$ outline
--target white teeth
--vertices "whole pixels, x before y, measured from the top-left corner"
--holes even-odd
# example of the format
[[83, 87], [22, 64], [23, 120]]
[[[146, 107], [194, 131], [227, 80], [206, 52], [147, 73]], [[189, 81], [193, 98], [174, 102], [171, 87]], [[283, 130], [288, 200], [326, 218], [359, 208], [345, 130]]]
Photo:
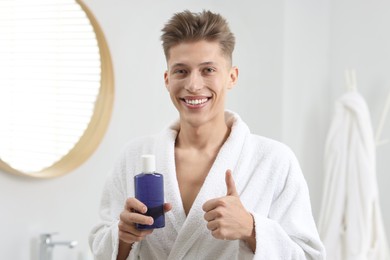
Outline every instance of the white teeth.
[[208, 99], [206, 98], [202, 99], [198, 99], [190, 100], [185, 99], [185, 102], [188, 104], [193, 105], [197, 105], [205, 103]]

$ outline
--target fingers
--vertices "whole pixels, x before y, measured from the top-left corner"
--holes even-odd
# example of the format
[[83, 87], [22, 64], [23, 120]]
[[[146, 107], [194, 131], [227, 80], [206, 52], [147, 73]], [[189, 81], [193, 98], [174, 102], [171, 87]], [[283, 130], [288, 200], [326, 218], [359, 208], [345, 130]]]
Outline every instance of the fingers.
[[125, 242], [130, 244], [136, 242], [142, 241], [145, 237], [153, 232], [153, 230], [140, 230], [136, 229], [134, 225], [130, 226], [120, 221], [118, 225], [118, 233], [119, 239]]
[[[147, 212], [147, 206], [137, 199], [132, 197], [127, 199], [125, 205], [125, 210], [121, 213], [120, 217], [121, 221], [125, 222], [127, 224], [131, 225], [135, 223], [139, 224], [148, 225], [152, 225], [154, 221], [152, 217], [141, 215]], [[140, 213], [142, 214], [138, 214], [138, 212]]]
[[228, 238], [227, 234], [222, 234], [225, 233], [229, 229], [225, 220], [226, 214], [226, 208], [223, 208], [219, 207], [207, 212], [204, 214], [204, 218], [207, 222], [207, 229], [211, 231], [211, 233], [215, 238], [220, 239], [226, 239]]
[[142, 220], [138, 221], [139, 216], [144, 218], [147, 219], [150, 217], [146, 217], [138, 213], [136, 213], [130, 212], [125, 209], [121, 214], [120, 216], [120, 220], [118, 224], [118, 235], [120, 240], [130, 244], [136, 242], [138, 242], [144, 239], [145, 237], [153, 232], [153, 230], [138, 230], [135, 225], [135, 223], [145, 223], [149, 221], [141, 219]]
[[[153, 225], [154, 221], [152, 217], [144, 215], [147, 211], [147, 207], [142, 202], [135, 198], [128, 198], [125, 203], [124, 209], [119, 216], [120, 220], [118, 224], [118, 235], [120, 240], [126, 243], [131, 244], [135, 242], [142, 241], [145, 237], [153, 232], [153, 229], [145, 230], [139, 230], [136, 228], [136, 224], [149, 225]], [[163, 207], [164, 207], [164, 212], [168, 212], [172, 209], [172, 205], [169, 203], [165, 203]]]
[[172, 205], [169, 203], [165, 203], [163, 207], [164, 207], [164, 213], [165, 213], [171, 210], [172, 209]]
[[[225, 176], [225, 180], [227, 189], [227, 195], [225, 196], [234, 196], [239, 197], [236, 188], [234, 180], [232, 176], [232, 172], [228, 169], [226, 172]], [[202, 207], [203, 211], [207, 212], [214, 209], [218, 207], [226, 207], [226, 203], [223, 196], [219, 198], [211, 199], [204, 203]]]
[[214, 231], [219, 228], [218, 220], [214, 220], [207, 223], [207, 227], [210, 231]]
[[[231, 234], [231, 228], [229, 227], [229, 223], [224, 220], [223, 217], [219, 217], [218, 215], [214, 215], [206, 213], [204, 217], [207, 221], [207, 229], [211, 231], [212, 236], [217, 239], [228, 240], [235, 239], [237, 238], [232, 235]], [[214, 216], [218, 216], [214, 218], [213, 219]]]
[[222, 210], [218, 209], [220, 210], [213, 210], [209, 211], [204, 214], [204, 219], [209, 222], [210, 221], [214, 220], [218, 218], [220, 218], [224, 215], [223, 214]]
[[227, 197], [223, 197], [219, 198], [211, 199], [204, 203], [202, 207], [203, 211], [208, 212], [217, 208], [226, 208], [227, 206], [228, 201], [225, 198]]
[[214, 220], [207, 223], [207, 227], [211, 232], [212, 236], [217, 239], [226, 240], [230, 240], [235, 238], [231, 238], [231, 235], [228, 234], [228, 230], [222, 226], [222, 221], [218, 220]]
[[138, 212], [143, 213], [143, 214], [147, 212], [147, 208], [142, 202], [135, 198], [129, 198], [126, 200], [125, 207], [125, 208], [129, 210], [130, 211], [134, 211], [134, 210]]
[[120, 220], [124, 222], [125, 224], [132, 225], [136, 223], [139, 224], [148, 225], [152, 225], [154, 221], [152, 217], [143, 215], [135, 212], [129, 212], [128, 210], [124, 210], [120, 215]]
[[118, 223], [118, 227], [120, 231], [127, 233], [129, 233], [135, 236], [139, 236], [139, 237], [147, 235], [151, 233], [152, 233], [153, 229], [143, 230], [139, 230], [134, 226], [136, 225], [129, 225], [121, 221]]
[[[207, 222], [207, 229], [211, 231], [212, 236], [218, 239], [227, 239], [227, 235], [222, 233], [226, 231], [226, 224], [224, 219], [226, 216], [226, 209], [227, 208], [218, 206], [207, 212], [204, 214], [204, 218]], [[211, 202], [210, 205], [212, 204], [216, 205], [221, 204], [226, 202], [219, 200], [221, 199], [216, 199], [215, 202]], [[209, 207], [205, 202], [204, 208], [208, 208]]]
[[212, 199], [204, 203], [202, 209], [205, 211], [204, 218], [207, 222], [207, 227], [213, 236], [218, 239], [231, 240], [239, 239], [244, 235], [242, 230], [247, 216], [247, 212], [241, 202], [238, 194], [231, 170], [227, 170], [225, 174], [226, 196]]
[[225, 176], [225, 180], [227, 189], [227, 196], [238, 196], [238, 195], [235, 184], [234, 179], [233, 179], [231, 170], [228, 169], [226, 172]]
[[[120, 220], [118, 224], [118, 235], [120, 240], [124, 242], [129, 244], [143, 240], [145, 237], [153, 232], [153, 230], [139, 230], [136, 228], [136, 224], [148, 225], [152, 225], [154, 221], [152, 217], [143, 215], [143, 214], [147, 212], [147, 207], [141, 202], [135, 198], [128, 198], [125, 203], [125, 209], [121, 212], [120, 216]], [[169, 204], [166, 209], [170, 210]]]

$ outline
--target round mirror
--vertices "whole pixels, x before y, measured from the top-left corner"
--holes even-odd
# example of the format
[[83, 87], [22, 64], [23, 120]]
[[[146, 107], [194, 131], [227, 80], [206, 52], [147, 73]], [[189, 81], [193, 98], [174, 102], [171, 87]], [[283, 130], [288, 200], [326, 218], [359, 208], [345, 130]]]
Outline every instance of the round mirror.
[[111, 61], [107, 45], [102, 32], [92, 14], [82, 2], [69, 0], [31, 0], [25, 1], [15, 0], [13, 1], [0, 1], [0, 165], [0, 169], [13, 173], [37, 177], [52, 177], [64, 174], [74, 169], [86, 160], [96, 148], [103, 136], [108, 125], [111, 113], [114, 93]]

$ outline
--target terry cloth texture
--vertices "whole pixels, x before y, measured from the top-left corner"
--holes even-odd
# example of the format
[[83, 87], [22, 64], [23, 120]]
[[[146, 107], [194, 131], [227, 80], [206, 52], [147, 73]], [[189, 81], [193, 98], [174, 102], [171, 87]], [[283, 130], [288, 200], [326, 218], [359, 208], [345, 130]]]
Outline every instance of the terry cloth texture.
[[[134, 176], [141, 172], [141, 154], [156, 154], [156, 171], [165, 175], [165, 200], [174, 206], [166, 215], [166, 228], [157, 229], [143, 241], [134, 244], [128, 259], [241, 259], [262, 259], [266, 260], [289, 259], [325, 259], [324, 248], [318, 234], [312, 215], [307, 185], [295, 156], [289, 148], [278, 142], [266, 138], [251, 134], [246, 124], [234, 112], [226, 111], [225, 116], [227, 123], [232, 129], [230, 135], [221, 148], [188, 215], [185, 215], [176, 176], [174, 149], [179, 124], [176, 123], [158, 135], [138, 139], [128, 144], [123, 154], [108, 180], [103, 193], [100, 212], [101, 222], [94, 227], [90, 235], [90, 245], [97, 260], [116, 259], [118, 247], [118, 220], [126, 199], [134, 196]], [[227, 169], [231, 169], [241, 201], [247, 210], [254, 215], [257, 249], [254, 254], [244, 242], [219, 240], [213, 237], [207, 228], [202, 205], [208, 200], [226, 195], [225, 173]]]

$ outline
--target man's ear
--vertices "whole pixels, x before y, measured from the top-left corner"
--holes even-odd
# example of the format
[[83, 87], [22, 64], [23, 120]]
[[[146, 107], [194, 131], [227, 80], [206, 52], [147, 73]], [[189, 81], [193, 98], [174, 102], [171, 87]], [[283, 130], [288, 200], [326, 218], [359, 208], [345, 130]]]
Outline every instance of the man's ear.
[[169, 91], [168, 86], [169, 82], [168, 75], [168, 71], [165, 71], [164, 74], [164, 82], [167, 90]]
[[230, 69], [230, 80], [229, 84], [228, 89], [232, 89], [235, 85], [237, 83], [238, 77], [239, 72], [238, 67], [234, 66]]

